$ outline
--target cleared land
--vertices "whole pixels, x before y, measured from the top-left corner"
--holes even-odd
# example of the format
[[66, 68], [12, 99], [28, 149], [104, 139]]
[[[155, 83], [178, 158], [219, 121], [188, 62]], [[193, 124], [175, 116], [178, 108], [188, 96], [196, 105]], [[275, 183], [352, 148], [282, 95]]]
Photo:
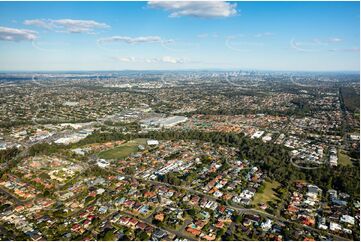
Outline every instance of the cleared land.
[[265, 183], [265, 187], [263, 192], [257, 193], [256, 194], [253, 201], [252, 202], [253, 205], [257, 205], [261, 203], [265, 203], [266, 204], [271, 201], [274, 202], [277, 198], [276, 192], [272, 189], [275, 189], [279, 187], [281, 185], [276, 181], [266, 181]]
[[138, 151], [138, 146], [141, 145], [145, 145], [146, 143], [146, 139], [135, 139], [109, 150], [103, 151], [98, 154], [99, 157], [105, 159], [123, 159], [129, 156], [129, 155]]
[[347, 166], [352, 166], [352, 162], [350, 158], [347, 154], [345, 154], [343, 150], [339, 150], [338, 153], [338, 161], [340, 165]]

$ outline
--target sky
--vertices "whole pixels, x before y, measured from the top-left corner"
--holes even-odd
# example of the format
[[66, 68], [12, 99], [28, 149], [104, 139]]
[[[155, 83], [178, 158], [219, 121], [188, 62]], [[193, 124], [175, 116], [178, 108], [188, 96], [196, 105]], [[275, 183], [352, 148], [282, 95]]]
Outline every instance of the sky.
[[149, 1], [151, 2], [0, 2], [0, 71], [48, 71], [89, 70], [172, 70], [195, 69], [223, 69], [301, 71], [359, 71], [360, 61], [360, 2], [179, 2]]

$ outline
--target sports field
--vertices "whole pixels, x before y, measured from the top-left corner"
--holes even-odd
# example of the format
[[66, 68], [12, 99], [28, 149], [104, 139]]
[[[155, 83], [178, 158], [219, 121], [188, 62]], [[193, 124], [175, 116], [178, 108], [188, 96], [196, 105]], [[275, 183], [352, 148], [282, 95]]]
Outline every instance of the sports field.
[[129, 156], [129, 155], [138, 151], [138, 146], [141, 145], [146, 145], [146, 139], [137, 139], [129, 141], [127, 143], [121, 144], [121, 145], [111, 149], [103, 151], [98, 154], [99, 157], [103, 159], [123, 159]]

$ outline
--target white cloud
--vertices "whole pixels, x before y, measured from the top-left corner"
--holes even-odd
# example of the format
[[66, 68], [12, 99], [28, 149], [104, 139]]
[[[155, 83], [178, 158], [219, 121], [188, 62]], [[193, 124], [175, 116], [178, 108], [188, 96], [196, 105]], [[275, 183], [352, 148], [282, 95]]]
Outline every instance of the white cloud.
[[119, 42], [123, 42], [128, 44], [132, 44], [151, 43], [169, 43], [173, 41], [174, 40], [165, 40], [158, 36], [144, 36], [138, 37], [120, 36], [111, 36], [113, 37], [103, 38], [98, 40], [99, 43], [104, 43]]
[[345, 49], [341, 49], [341, 51], [350, 52], [355, 52], [360, 53], [360, 48], [343, 48]]
[[290, 44], [291, 47], [296, 50], [302, 52], [316, 52], [321, 50], [324, 49], [327, 44], [327, 43], [319, 39], [316, 38], [311, 41], [306, 41], [300, 42], [302, 41], [296, 41], [295, 39], [291, 39]]
[[32, 41], [36, 39], [37, 37], [37, 32], [31, 30], [23, 29], [19, 29], [3, 27], [0, 26], [0, 40], [9, 41]]
[[302, 52], [312, 52], [326, 50], [328, 49], [325, 48], [330, 48], [328, 51], [334, 52], [335, 51], [341, 51], [342, 49], [331, 48], [332, 47], [338, 44], [343, 41], [342, 39], [337, 37], [332, 37], [334, 38], [322, 39], [316, 38], [310, 41], [301, 42], [299, 41], [295, 41], [295, 39], [291, 39], [290, 44], [291, 47], [296, 50]]
[[291, 39], [290, 44], [291, 47], [296, 50], [302, 52], [312, 52], [316, 50], [314, 49], [305, 48], [304, 45], [309, 45], [309, 43], [307, 44], [299, 42], [296, 42], [295, 39]]
[[34, 20], [25, 20], [24, 23], [26, 25], [30, 25], [39, 27], [49, 29], [56, 27], [49, 21], [37, 19], [32, 19]]
[[322, 45], [326, 45], [335, 44], [339, 43], [343, 41], [342, 39], [337, 37], [332, 37], [334, 38], [322, 39], [315, 38], [313, 41], [314, 42], [317, 44]]
[[225, 41], [225, 45], [228, 49], [239, 52], [250, 52], [252, 51], [256, 48], [260, 48], [264, 46], [264, 43], [260, 42], [252, 41], [244, 41], [246, 40], [245, 35], [241, 34], [237, 34], [239, 35], [227, 36], [227, 37]]
[[115, 57], [114, 59], [121, 62], [143, 63], [159, 63], [178, 64], [182, 64], [188, 61], [182, 58], [178, 58], [169, 56], [162, 56], [164, 57], [156, 58], [145, 58], [127, 57]]
[[360, 48], [340, 48], [338, 49], [330, 49], [327, 51], [334, 52], [349, 52], [360, 53]]
[[53, 30], [61, 32], [74, 33], [93, 33], [97, 29], [101, 29], [110, 28], [110, 26], [104, 23], [100, 23], [93, 20], [85, 20], [63, 19], [54, 20], [50, 19], [33, 19], [31, 20], [25, 20], [24, 23], [26, 25], [30, 25], [39, 27], [44, 28], [49, 30]]
[[201, 1], [197, 2], [191, 1], [149, 1], [148, 6], [152, 8], [161, 8], [166, 10], [170, 12], [170, 17], [192, 16], [194, 17], [209, 18], [228, 17], [233, 16], [237, 14], [237, 3], [231, 3], [220, 1]]
[[343, 42], [342, 41], [342, 39], [337, 37], [332, 38], [328, 39], [328, 42], [335, 43]]
[[202, 34], [198, 34], [197, 37], [197, 38], [201, 38], [201, 39], [210, 37], [214, 38], [218, 38], [219, 36], [219, 34], [217, 33], [200, 33]]
[[184, 63], [185, 61], [184, 59], [171, 57], [172, 56], [165, 56], [161, 58], [160, 61], [165, 63], [178, 64]]
[[134, 57], [115, 57], [115, 59], [121, 62], [136, 62], [136, 58]]
[[271, 32], [264, 32], [262, 33], [258, 33], [254, 36], [257, 37], [261, 37], [272, 36], [275, 34]]
[[201, 33], [203, 34], [199, 34], [198, 33], [197, 38], [206, 38], [210, 35], [207, 33]]

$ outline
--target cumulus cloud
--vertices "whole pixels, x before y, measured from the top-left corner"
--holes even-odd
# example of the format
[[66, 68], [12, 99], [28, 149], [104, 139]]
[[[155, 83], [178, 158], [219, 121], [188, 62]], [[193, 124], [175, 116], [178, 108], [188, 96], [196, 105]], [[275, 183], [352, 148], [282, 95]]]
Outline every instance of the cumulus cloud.
[[56, 27], [48, 20], [49, 21], [37, 19], [32, 19], [34, 20], [25, 20], [24, 23], [26, 25], [30, 25], [39, 27], [43, 28], [50, 29], [54, 27]]
[[204, 18], [213, 18], [228, 17], [233, 16], [237, 14], [237, 3], [231, 3], [220, 1], [213, 1], [209, 2], [205, 1], [196, 2], [178, 1], [149, 1], [148, 6], [152, 8], [157, 8], [164, 9], [170, 13], [169, 17], [175, 17], [188, 16]]
[[31, 20], [25, 20], [24, 23], [26, 25], [36, 26], [38, 27], [56, 31], [60, 32], [75, 33], [93, 33], [97, 29], [103, 29], [110, 28], [110, 26], [104, 23], [100, 23], [93, 20], [85, 20], [63, 19], [54, 20], [50, 19], [33, 19]]
[[129, 44], [133, 44], [152, 43], [169, 43], [173, 41], [171, 40], [165, 40], [158, 36], [143, 36], [139, 37], [119, 36], [111, 36], [113, 37], [103, 38], [98, 40], [99, 43], [104, 43], [121, 42]]
[[156, 58], [145, 58], [127, 57], [115, 57], [114, 59], [118, 61], [122, 62], [143, 63], [159, 63], [178, 64], [182, 64], [186, 62], [186, 60], [182, 58], [178, 58], [169, 56], [162, 56], [164, 57]]
[[32, 41], [36, 39], [37, 39], [37, 32], [31, 30], [23, 29], [9, 28], [0, 26], [0, 40], [7, 41]]

